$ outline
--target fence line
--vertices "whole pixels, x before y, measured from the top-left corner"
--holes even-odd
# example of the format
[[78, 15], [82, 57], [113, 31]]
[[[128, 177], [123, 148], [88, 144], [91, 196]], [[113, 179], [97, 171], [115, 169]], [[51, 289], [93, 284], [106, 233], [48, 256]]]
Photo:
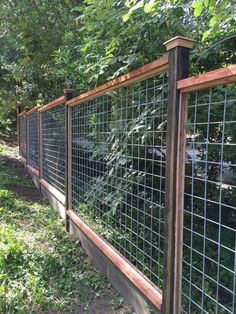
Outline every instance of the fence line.
[[26, 111], [25, 110], [19, 114], [18, 117], [18, 121], [19, 143], [19, 153], [22, 158], [22, 161], [26, 162], [26, 142], [27, 138], [26, 129], [26, 119], [25, 115]]
[[[74, 224], [121, 272], [152, 304], [156, 310], [165, 313], [197, 313], [201, 312], [234, 313], [235, 309], [236, 270], [235, 237], [236, 161], [234, 150], [236, 142], [234, 129], [236, 125], [234, 88], [228, 83], [236, 83], [236, 65], [188, 78], [188, 55], [194, 41], [178, 37], [166, 43], [168, 55], [79, 96], [72, 98], [72, 90], [65, 90], [64, 95], [38, 110], [34, 109], [19, 115], [19, 143], [20, 153], [24, 158], [24, 143], [27, 143], [27, 166], [31, 173], [38, 177], [41, 186], [53, 195], [63, 207], [66, 214], [66, 227], [69, 232]], [[38, 172], [36, 163], [37, 155], [32, 149], [36, 142], [33, 124], [37, 113], [38, 125]], [[27, 133], [23, 128], [27, 118]], [[227, 87], [213, 88], [226, 83]]]
[[36, 171], [36, 174], [38, 174], [39, 168], [39, 138], [38, 134], [39, 131], [38, 114], [39, 116], [38, 107], [36, 106], [27, 112], [26, 111], [27, 121], [27, 166], [30, 171]]
[[183, 274], [182, 305], [184, 313], [210, 312], [215, 313], [235, 313], [236, 271], [236, 243], [235, 212], [236, 208], [235, 201], [236, 192], [235, 177], [236, 156], [233, 152], [235, 148], [235, 129], [236, 125], [235, 106], [236, 99], [235, 94], [235, 85], [229, 84], [236, 81], [236, 64], [227, 68], [214, 71], [180, 81], [177, 86], [183, 94], [189, 93], [188, 107], [186, 145], [186, 160], [184, 200], [183, 249], [183, 257], [182, 262]]

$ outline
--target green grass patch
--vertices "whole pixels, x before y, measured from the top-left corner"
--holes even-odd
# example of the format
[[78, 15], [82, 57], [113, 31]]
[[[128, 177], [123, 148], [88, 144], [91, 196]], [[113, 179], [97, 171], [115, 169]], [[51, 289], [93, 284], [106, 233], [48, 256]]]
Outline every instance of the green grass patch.
[[1, 144], [0, 145], [0, 154], [3, 154], [5, 151], [5, 146]]
[[69, 236], [66, 232], [62, 221], [58, 217], [57, 213], [46, 203], [37, 203], [20, 199], [9, 189], [13, 186], [18, 187], [33, 188], [31, 180], [28, 176], [23, 178], [14, 174], [14, 169], [0, 159], [0, 283], [0, 313], [31, 313], [52, 311], [65, 313], [75, 311], [81, 304], [85, 307], [108, 291], [111, 295], [110, 300], [113, 304], [121, 303], [120, 297], [116, 295], [104, 277], [96, 271], [84, 252], [77, 238]]

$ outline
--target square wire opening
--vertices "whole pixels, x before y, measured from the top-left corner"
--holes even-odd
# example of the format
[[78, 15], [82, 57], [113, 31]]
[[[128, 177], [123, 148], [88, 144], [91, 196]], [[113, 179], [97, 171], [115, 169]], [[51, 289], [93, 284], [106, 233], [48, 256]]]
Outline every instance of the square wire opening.
[[29, 144], [28, 151], [28, 161], [29, 165], [37, 170], [38, 170], [39, 166], [39, 152], [38, 125], [38, 121], [39, 115], [38, 111], [33, 111], [28, 117], [28, 146]]
[[65, 105], [64, 103], [57, 106], [42, 112], [42, 147], [43, 169], [43, 178], [50, 184], [59, 190], [63, 194], [65, 194]]
[[129, 86], [118, 88], [94, 99], [87, 101], [72, 108], [72, 209], [77, 212], [84, 220], [111, 244], [127, 259], [133, 264], [158, 286], [162, 287], [164, 231], [164, 202], [165, 180], [166, 148], [167, 91], [167, 74], [160, 74]]
[[236, 231], [235, 226], [236, 210], [236, 110], [235, 85], [229, 85], [225, 87], [220, 87], [200, 92], [195, 92], [190, 94], [188, 114], [186, 155], [185, 188], [183, 258], [183, 313], [235, 313], [236, 272]]

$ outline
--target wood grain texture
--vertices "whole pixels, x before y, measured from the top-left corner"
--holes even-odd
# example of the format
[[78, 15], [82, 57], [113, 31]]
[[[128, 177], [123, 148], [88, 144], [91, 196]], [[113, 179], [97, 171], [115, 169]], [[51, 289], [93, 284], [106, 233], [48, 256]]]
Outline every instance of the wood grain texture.
[[202, 74], [194, 77], [190, 77], [186, 79], [179, 80], [177, 84], [177, 88], [183, 93], [188, 92], [195, 91], [225, 84], [236, 82], [236, 65], [231, 65], [231, 66], [224, 68], [219, 69]]
[[96, 88], [78, 96], [74, 98], [67, 102], [67, 105], [74, 106], [88, 100], [108, 92], [116, 88], [136, 82], [149, 77], [156, 74], [164, 72], [168, 69], [168, 57], [164, 55], [164, 57], [143, 66], [137, 69], [126, 74], [116, 78]]
[[107, 256], [118, 269], [143, 293], [157, 309], [161, 311], [162, 303], [162, 294], [161, 290], [157, 287], [147, 278], [131, 264], [116, 250], [104, 239], [96, 233], [72, 210], [68, 210], [67, 214], [75, 225], [96, 245], [103, 254]]
[[65, 100], [64, 95], [50, 102], [39, 109], [40, 112], [42, 112], [52, 108], [64, 102], [65, 102]]

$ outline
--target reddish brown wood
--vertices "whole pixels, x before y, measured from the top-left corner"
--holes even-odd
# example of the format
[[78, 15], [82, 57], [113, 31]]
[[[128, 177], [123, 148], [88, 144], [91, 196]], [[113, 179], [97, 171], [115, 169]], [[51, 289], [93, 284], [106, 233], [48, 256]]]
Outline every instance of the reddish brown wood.
[[29, 120], [27, 115], [25, 113], [26, 123], [26, 165], [28, 165], [29, 161], [29, 133], [28, 135], [29, 131]]
[[39, 176], [39, 171], [31, 166], [29, 165], [27, 165], [27, 168], [31, 174], [36, 175], [34, 176]]
[[176, 178], [177, 176], [176, 185], [176, 192], [173, 196], [177, 205], [176, 210], [175, 242], [175, 246], [176, 254], [175, 252], [174, 273], [175, 290], [174, 297], [174, 304], [178, 305], [174, 313], [181, 313], [181, 305], [180, 301], [182, 288], [182, 267], [183, 229], [183, 219], [184, 197], [184, 185], [185, 163], [186, 139], [186, 132], [187, 110], [187, 94], [180, 94], [180, 98], [179, 121], [179, 126], [177, 139], [178, 143], [179, 150], [177, 154], [176, 171]]
[[38, 106], [34, 106], [34, 107], [30, 109], [30, 110], [26, 112], [26, 115], [29, 115], [33, 112], [39, 109], [39, 107]]
[[185, 124], [183, 119], [184, 113], [184, 107], [180, 98], [180, 92], [177, 88], [177, 82], [181, 79], [188, 77], [188, 73], [189, 47], [176, 46], [169, 50], [168, 87], [167, 125], [166, 142], [166, 160], [165, 203], [165, 216], [164, 239], [164, 258], [163, 281], [163, 313], [179, 314], [181, 311], [181, 279], [180, 275], [182, 266], [181, 257], [182, 248], [181, 243], [182, 232], [181, 227], [182, 214], [183, 210], [182, 205], [183, 191], [183, 180], [179, 177], [182, 172], [184, 158], [183, 154], [184, 148], [183, 149], [185, 139], [182, 130]]
[[64, 102], [65, 102], [65, 100], [64, 96], [62, 96], [50, 102], [39, 109], [40, 112], [42, 112], [46, 110], [50, 109]]
[[73, 106], [90, 99], [98, 96], [116, 88], [136, 82], [149, 77], [155, 74], [157, 74], [166, 71], [168, 68], [168, 58], [169, 57], [165, 56], [161, 58], [143, 66], [133, 71], [112, 80], [96, 88], [78, 96], [74, 98], [67, 102], [68, 106]]
[[[71, 127], [70, 119], [71, 121], [69, 111], [72, 109], [66, 105], [65, 110], [65, 211], [66, 209], [65, 214], [69, 208], [69, 198], [71, 194], [70, 195], [69, 189], [71, 189], [71, 163], [72, 163], [70, 142], [71, 142], [70, 134], [72, 126]], [[66, 88], [68, 89], [64, 89], [64, 97], [66, 102], [67, 102], [73, 98], [73, 91], [74, 90]], [[66, 214], [65, 225], [66, 223], [66, 231], [69, 232], [69, 219]]]
[[195, 40], [181, 36], [177, 36], [173, 38], [172, 38], [164, 43], [164, 44], [166, 47], [167, 51], [168, 51], [179, 46], [179, 47], [183, 47], [191, 49], [193, 46], [195, 42]]
[[210, 87], [217, 86], [233, 82], [236, 82], [236, 64], [228, 67], [219, 69], [202, 74], [194, 77], [190, 77], [186, 79], [180, 80], [178, 81], [177, 88], [181, 90], [182, 93], [194, 91], [202, 89], [206, 89]]
[[54, 187], [47, 182], [43, 179], [41, 179], [40, 178], [39, 183], [52, 194], [64, 205], [65, 205], [65, 196]]
[[26, 112], [26, 110], [23, 110], [22, 112], [17, 115], [20, 116], [21, 116], [25, 114]]
[[162, 294], [161, 290], [157, 287], [147, 278], [140, 272], [131, 264], [116, 250], [106, 241], [102, 238], [96, 233], [72, 210], [68, 210], [67, 214], [76, 226], [96, 245], [103, 254], [107, 256], [114, 265], [137, 287], [151, 302], [159, 311], [161, 311], [162, 303]]
[[20, 161], [23, 162], [24, 165], [26, 165], [26, 159], [22, 157], [20, 157]]
[[38, 114], [38, 127], [39, 143], [39, 179], [42, 179], [43, 177], [43, 159], [42, 148], [43, 144], [42, 127], [42, 114], [40, 111]]

